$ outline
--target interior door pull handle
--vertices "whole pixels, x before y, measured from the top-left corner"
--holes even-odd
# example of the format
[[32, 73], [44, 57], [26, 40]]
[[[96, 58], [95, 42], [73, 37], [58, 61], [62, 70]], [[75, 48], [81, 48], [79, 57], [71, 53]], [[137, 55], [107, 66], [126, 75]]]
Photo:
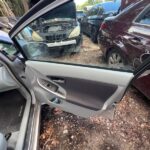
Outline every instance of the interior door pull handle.
[[52, 79], [53, 82], [60, 83], [65, 83], [65, 80], [61, 79]]
[[51, 100], [50, 101], [56, 104], [60, 104], [61, 102], [61, 100], [57, 98], [54, 98]]
[[60, 83], [65, 83], [65, 80], [63, 78], [55, 77], [50, 77], [50, 78], [53, 82]]

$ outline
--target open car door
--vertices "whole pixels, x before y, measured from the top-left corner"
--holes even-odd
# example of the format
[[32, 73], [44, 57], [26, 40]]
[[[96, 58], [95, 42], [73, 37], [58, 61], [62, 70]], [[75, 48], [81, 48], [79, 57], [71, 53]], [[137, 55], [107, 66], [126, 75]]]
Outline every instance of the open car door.
[[[81, 63], [78, 62], [78, 56], [87, 53], [82, 46], [82, 40], [84, 37], [81, 31], [79, 22], [76, 19], [76, 14], [75, 3], [71, 0], [52, 0], [54, 1], [44, 0], [39, 3], [30, 10], [16, 25], [9, 34], [12, 39], [21, 52], [25, 59], [26, 66], [25, 71], [26, 79], [28, 80], [27, 85], [34, 94], [37, 100], [41, 102], [41, 104], [48, 104], [53, 107], [57, 107], [65, 111], [84, 117], [88, 117], [96, 115], [103, 115], [108, 112], [112, 113], [115, 105], [113, 105], [121, 100], [130, 83], [134, 78], [134, 77], [139, 75], [141, 70], [134, 72], [130, 69], [116, 66], [109, 67], [105, 64], [101, 65], [93, 64], [89, 62]], [[146, 69], [148, 63], [142, 65], [142, 70]], [[90, 55], [91, 55], [96, 51], [91, 51]], [[85, 59], [82, 56], [81, 59]]]

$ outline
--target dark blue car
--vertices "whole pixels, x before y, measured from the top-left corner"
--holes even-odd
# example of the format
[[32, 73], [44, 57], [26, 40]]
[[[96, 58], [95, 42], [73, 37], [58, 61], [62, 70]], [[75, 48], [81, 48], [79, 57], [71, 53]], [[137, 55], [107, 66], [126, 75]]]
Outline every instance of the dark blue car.
[[98, 31], [101, 25], [101, 24], [106, 17], [112, 16], [118, 13], [121, 3], [121, 2], [122, 1], [118, 0], [114, 2], [113, 1], [101, 3], [94, 6], [87, 12], [85, 17], [83, 19], [81, 23], [81, 27], [84, 34], [86, 34], [92, 38], [90, 39], [94, 42], [97, 42]]

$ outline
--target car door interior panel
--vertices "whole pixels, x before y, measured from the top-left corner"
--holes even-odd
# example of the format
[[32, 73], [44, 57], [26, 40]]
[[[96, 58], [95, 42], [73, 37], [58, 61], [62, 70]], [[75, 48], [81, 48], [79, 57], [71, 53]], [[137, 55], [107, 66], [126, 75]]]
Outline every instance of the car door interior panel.
[[[12, 30], [9, 34], [15, 44], [19, 46], [22, 54], [25, 58], [25, 77], [27, 80], [27, 87], [31, 90], [38, 101], [42, 104], [47, 104], [53, 107], [57, 107], [63, 110], [80, 116], [87, 117], [93, 116], [99, 114], [104, 114], [104, 112], [108, 111], [114, 108], [114, 104], [120, 101], [124, 95], [127, 88], [134, 77], [134, 73], [129, 70], [127, 71], [126, 67], [122, 70], [123, 66], [111, 66], [107, 67], [105, 63], [101, 68], [95, 64], [86, 62], [87, 66], [78, 63], [75, 65], [76, 62], [72, 61], [62, 61], [61, 59], [57, 61], [55, 57], [53, 58], [52, 52], [59, 50], [55, 44], [50, 46], [45, 43], [52, 36], [52, 43], [57, 41], [55, 37], [59, 30], [63, 30], [63, 26], [58, 25], [54, 27], [55, 23], [54, 22], [48, 31], [46, 29], [47, 34], [49, 34], [48, 38], [40, 36], [38, 23], [43, 26], [55, 21], [60, 18], [67, 21], [69, 23], [65, 32], [65, 40], [70, 40], [73, 38], [82, 36], [81, 31], [75, 18], [75, 6], [73, 0], [62, 0], [61, 2], [57, 0], [51, 3], [47, 0], [44, 1], [44, 2], [32, 8], [30, 12], [22, 18]], [[71, 59], [72, 54], [80, 54], [78, 53], [74, 53], [73, 47], [71, 45], [71, 53], [70, 48], [66, 49], [66, 47], [60, 47], [60, 54], [65, 54], [69, 53]], [[66, 10], [74, 10], [69, 17], [70, 19], [67, 18]], [[118, 53], [112, 53], [115, 59], [122, 62], [118, 56]], [[53, 37], [51, 31], [56, 31]], [[60, 38], [60, 44], [64, 39]], [[74, 47], [77, 48], [83, 47], [79, 46], [80, 45]], [[62, 16], [59, 15], [61, 10]], [[68, 21], [72, 21], [71, 25]], [[60, 20], [61, 25], [63, 20]], [[40, 33], [44, 33], [41, 30]], [[28, 51], [29, 55], [26, 54]], [[70, 26], [72, 28], [67, 28]], [[38, 13], [36, 10], [37, 7]], [[23, 48], [26, 46], [26, 49]], [[81, 51], [82, 54], [83, 49]]]
[[[88, 117], [97, 114], [101, 113], [111, 107], [112, 107], [115, 102], [120, 101], [125, 91], [127, 86], [133, 77], [132, 73], [121, 72], [108, 70], [98, 69], [85, 67], [53, 63], [42, 62], [32, 61], [26, 61], [26, 75], [28, 78], [28, 83], [30, 87], [34, 90], [36, 97], [41, 103], [45, 103], [51, 105], [51, 106], [60, 108], [64, 110], [84, 117]], [[82, 112], [78, 111], [82, 109]]]
[[[107, 84], [105, 83], [88, 80], [81, 79], [75, 78], [59, 77], [62, 78], [63, 78], [65, 82], [63, 83], [57, 83], [67, 91], [67, 95], [66, 99], [68, 102], [94, 110], [97, 110], [101, 109], [104, 103], [108, 98], [112, 96], [115, 91], [116, 91], [118, 86], [117, 85]], [[50, 79], [52, 78], [48, 76]], [[56, 80], [55, 82], [57, 82]]]
[[[45, 37], [41, 37], [38, 33], [39, 26], [37, 26], [37, 22], [41, 23], [46, 25], [58, 19], [62, 18], [67, 21], [68, 21], [66, 11], [66, 10], [75, 10], [74, 3], [72, 0], [63, 0], [61, 1], [57, 0], [51, 3], [47, 0], [44, 1], [44, 2], [32, 8], [30, 12], [18, 22], [16, 26], [13, 28], [9, 34], [15, 44], [19, 46], [21, 50], [22, 54], [25, 58], [25, 77], [27, 81], [26, 86], [33, 92], [36, 99], [42, 104], [47, 104], [53, 107], [57, 107], [67, 112], [84, 117], [88, 117], [93, 116], [99, 114], [104, 114], [104, 112], [109, 111], [113, 108], [115, 103], [121, 100], [129, 84], [134, 77], [134, 73], [119, 70], [107, 69], [91, 66], [68, 64], [58, 61], [60, 63], [53, 62], [52, 56], [50, 51], [56, 51], [59, 49], [55, 45], [53, 50], [45, 44]], [[70, 40], [74, 34], [76, 36], [81, 36], [80, 28], [77, 23], [75, 18], [75, 11], [69, 14], [70, 21], [75, 25], [73, 26], [69, 23], [71, 30], [68, 27], [65, 31], [65, 39]], [[57, 32], [63, 27], [59, 25], [60, 26], [50, 28], [49, 31], [54, 30]], [[64, 46], [61, 52], [65, 54], [66, 51], [71, 49], [67, 49]], [[64, 39], [59, 39], [61, 44]], [[49, 36], [51, 36], [51, 32], [48, 32]], [[27, 49], [23, 49], [26, 44]], [[56, 42], [55, 37], [52, 41]], [[42, 48], [42, 42], [45, 49]], [[59, 15], [61, 10], [62, 16]], [[27, 37], [23, 35], [26, 33]], [[25, 54], [28, 52], [29, 56]], [[36, 10], [37, 7], [38, 13]]]

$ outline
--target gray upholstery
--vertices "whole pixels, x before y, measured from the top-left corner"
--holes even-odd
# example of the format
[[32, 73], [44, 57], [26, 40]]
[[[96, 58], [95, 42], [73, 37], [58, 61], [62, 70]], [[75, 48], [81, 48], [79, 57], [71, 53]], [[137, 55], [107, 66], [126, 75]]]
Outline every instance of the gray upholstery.
[[0, 133], [0, 150], [7, 150], [7, 142], [3, 134]]
[[17, 85], [8, 72], [5, 67], [1, 66], [0, 67], [0, 92], [2, 92], [14, 89], [18, 88], [18, 86]]

